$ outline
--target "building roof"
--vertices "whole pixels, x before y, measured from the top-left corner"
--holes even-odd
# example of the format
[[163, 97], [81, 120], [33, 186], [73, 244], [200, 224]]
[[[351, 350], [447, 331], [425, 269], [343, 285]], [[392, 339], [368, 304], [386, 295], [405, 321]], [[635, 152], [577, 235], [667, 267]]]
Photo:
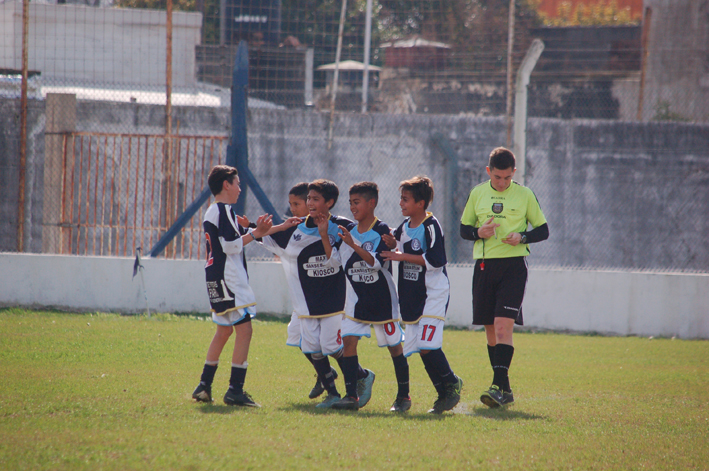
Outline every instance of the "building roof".
[[[352, 60], [340, 61], [338, 69], [341, 71], [364, 71], [364, 63]], [[334, 71], [336, 67], [336, 63], [332, 63], [318, 66], [315, 70], [323, 70], [327, 71], [332, 70]], [[383, 68], [369, 64], [368, 68], [369, 70], [379, 72]]]

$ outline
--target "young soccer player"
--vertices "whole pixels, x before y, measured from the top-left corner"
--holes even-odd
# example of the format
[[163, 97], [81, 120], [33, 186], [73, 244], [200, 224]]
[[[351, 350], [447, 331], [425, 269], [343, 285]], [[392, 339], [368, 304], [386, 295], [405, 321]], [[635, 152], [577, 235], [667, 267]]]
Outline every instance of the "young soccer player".
[[209, 347], [200, 382], [191, 396], [199, 402], [212, 402], [211, 387], [223, 348], [231, 335], [235, 334], [230, 383], [223, 401], [228, 405], [260, 407], [243, 388], [248, 365], [247, 359], [252, 333], [251, 319], [256, 313], [255, 308], [256, 302], [254, 293], [249, 285], [243, 248], [254, 239], [266, 235], [272, 226], [272, 217], [264, 214], [258, 218], [255, 229], [251, 232], [239, 225], [232, 207], [237, 201], [241, 191], [236, 168], [224, 165], [217, 165], [209, 172], [208, 183], [215, 200], [205, 213], [203, 224], [206, 238], [207, 260], [205, 267], [207, 289], [210, 301], [213, 321], [216, 325], [216, 332]]
[[[484, 325], [486, 334], [488, 355], [494, 374], [492, 384], [480, 397], [481, 402], [492, 408], [512, 405], [514, 401], [508, 374], [514, 352], [513, 339], [514, 324], [523, 325], [522, 306], [528, 273], [526, 259], [529, 252], [528, 244], [546, 240], [549, 235], [548, 225], [535, 194], [529, 189], [511, 180], [516, 170], [515, 156], [507, 148], [498, 147], [491, 152], [486, 170], [490, 180], [474, 187], [471, 191], [461, 219], [460, 234], [463, 239], [475, 241], [473, 254], [476, 261], [473, 277], [473, 325]], [[533, 227], [527, 231], [529, 225]]]
[[418, 176], [400, 183], [400, 205], [405, 221], [393, 232], [398, 246], [397, 251], [386, 251], [381, 253], [385, 260], [399, 261], [398, 280], [399, 303], [402, 321], [406, 326], [404, 353], [406, 357], [419, 352], [429, 377], [438, 393], [438, 397], [429, 413], [439, 414], [454, 408], [459, 402], [463, 381], [454, 374], [442, 349], [443, 330], [450, 293], [450, 286], [445, 266], [447, 262], [442, 230], [438, 221], [427, 209], [433, 199], [434, 193], [432, 181], [427, 176]]
[[[346, 388], [346, 396], [333, 405], [333, 409], [355, 410], [365, 406], [371, 397], [371, 387], [367, 389], [368, 396], [357, 391], [359, 361], [357, 353], [357, 345], [360, 337], [370, 337], [373, 324], [379, 347], [388, 347], [392, 358], [398, 385], [397, 396], [390, 410], [394, 412], [404, 412], [411, 408], [411, 400], [409, 396], [409, 366], [402, 347], [403, 335], [398, 322], [399, 318], [398, 299], [391, 271], [391, 263], [381, 258], [381, 252], [389, 249], [381, 236], [390, 234], [389, 227], [373, 215], [378, 201], [378, 186], [372, 182], [361, 182], [352, 186], [349, 191], [350, 210], [359, 224], [350, 231], [341, 225], [340, 236], [344, 242], [340, 250], [340, 256], [348, 282], [345, 316], [342, 322], [342, 333], [344, 348], [342, 367]], [[367, 369], [368, 375], [364, 380], [374, 382], [375, 374]]]
[[[281, 258], [289, 282], [294, 310], [300, 321], [301, 340], [300, 345], [303, 352], [310, 355], [316, 370], [328, 394], [324, 401], [315, 407], [329, 408], [340, 399], [327, 356], [333, 356], [338, 359], [342, 356], [341, 321], [344, 310], [346, 291], [346, 281], [337, 254], [343, 240], [339, 237], [339, 225], [348, 228], [353, 225], [351, 220], [331, 215], [330, 211], [337, 201], [340, 191], [333, 182], [321, 179], [308, 184], [307, 203], [309, 214], [304, 221], [297, 225], [272, 234], [262, 240], [263, 245]], [[367, 376], [363, 369], [359, 375]]]
[[[289, 192], [288, 197], [291, 215], [302, 219], [307, 217], [309, 213], [307, 205], [308, 186], [308, 182], [302, 182], [293, 186]], [[286, 344], [290, 346], [301, 348], [301, 324], [299, 316], [294, 309], [287, 330], [288, 336]], [[317, 374], [316, 369], [316, 382], [309, 394], [309, 399], [314, 399], [322, 395], [325, 390], [322, 379]], [[291, 295], [291, 299], [296, 299], [294, 294], [299, 289], [299, 285], [293, 277], [287, 278]], [[311, 353], [304, 353], [305, 357], [314, 365]], [[287, 275], [289, 270], [287, 261], [283, 261], [283, 267]], [[338, 376], [334, 368], [330, 368], [335, 380]], [[329, 365], [329, 361], [326, 356], [324, 359]]]

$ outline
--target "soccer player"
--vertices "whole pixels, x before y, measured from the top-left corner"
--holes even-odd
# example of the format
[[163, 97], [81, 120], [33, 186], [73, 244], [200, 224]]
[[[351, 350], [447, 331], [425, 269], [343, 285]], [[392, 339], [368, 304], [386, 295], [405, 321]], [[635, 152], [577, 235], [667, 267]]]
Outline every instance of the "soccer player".
[[[308, 182], [300, 182], [292, 187], [288, 194], [289, 208], [292, 216], [297, 217], [301, 219], [307, 217], [309, 213], [307, 205]], [[287, 345], [301, 348], [301, 332], [300, 319], [297, 313], [293, 311], [287, 330], [288, 336]], [[316, 370], [316, 382], [309, 394], [309, 399], [314, 399], [322, 395], [325, 390], [322, 379], [318, 376]], [[295, 293], [299, 288], [299, 284], [293, 277], [287, 277], [291, 294], [291, 299], [295, 299]], [[304, 353], [305, 357], [314, 365], [311, 353]], [[335, 380], [338, 376], [334, 368], [330, 368]], [[283, 263], [284, 270], [288, 273], [288, 262]], [[329, 364], [328, 358], [324, 356], [324, 360]]]
[[[296, 226], [272, 234], [262, 239], [263, 245], [281, 258], [289, 282], [294, 310], [300, 320], [301, 334], [300, 346], [303, 352], [311, 355], [313, 364], [328, 394], [324, 401], [315, 407], [329, 408], [340, 399], [334, 380], [334, 376], [326, 356], [333, 356], [339, 360], [342, 355], [341, 321], [344, 311], [346, 292], [346, 282], [337, 253], [342, 243], [339, 233], [339, 225], [348, 228], [354, 224], [348, 219], [331, 215], [330, 211], [337, 201], [340, 191], [333, 182], [321, 179], [311, 182], [308, 186], [307, 203], [309, 214], [305, 220]], [[368, 376], [363, 369], [358, 375]]]
[[[475, 241], [473, 255], [476, 260], [473, 279], [473, 325], [484, 325], [487, 341], [488, 356], [494, 373], [492, 384], [480, 397], [481, 402], [492, 408], [512, 405], [514, 401], [508, 374], [514, 352], [513, 341], [513, 328], [515, 323], [523, 326], [522, 303], [525, 291], [528, 271], [525, 257], [529, 254], [529, 244], [546, 240], [549, 235], [548, 225], [535, 194], [530, 189], [520, 185], [512, 180], [516, 167], [515, 156], [507, 148], [499, 147], [491, 152], [486, 170], [490, 180], [474, 187], [471, 191], [461, 219], [460, 234], [463, 239]], [[533, 229], [527, 232], [529, 224]]]
[[216, 326], [216, 332], [209, 347], [200, 382], [191, 396], [198, 402], [212, 402], [211, 388], [221, 353], [230, 336], [235, 332], [235, 338], [229, 387], [223, 401], [228, 405], [260, 407], [243, 388], [248, 365], [247, 359], [252, 333], [251, 319], [256, 313], [255, 308], [256, 302], [254, 293], [249, 285], [243, 248], [255, 238], [263, 237], [272, 227], [272, 218], [269, 214], [260, 216], [253, 231], [249, 232], [238, 224], [232, 207], [237, 201], [241, 191], [236, 168], [224, 165], [217, 165], [210, 172], [207, 183], [216, 200], [206, 211], [203, 224], [206, 238], [207, 260], [205, 267], [207, 289], [211, 306], [212, 319]]
[[[390, 410], [394, 412], [405, 412], [411, 408], [409, 393], [409, 366], [402, 347], [403, 335], [398, 322], [399, 318], [398, 299], [391, 271], [391, 263], [381, 258], [381, 252], [389, 249], [381, 236], [390, 234], [389, 227], [373, 215], [378, 201], [378, 185], [372, 182], [361, 182], [352, 186], [349, 191], [350, 209], [358, 225], [350, 230], [340, 225], [340, 236], [344, 242], [340, 249], [340, 256], [348, 280], [345, 316], [342, 322], [342, 332], [344, 352], [341, 364], [346, 387], [346, 396], [332, 406], [333, 409], [355, 410], [365, 406], [371, 397], [371, 387], [365, 389], [364, 394], [358, 391], [358, 364], [357, 346], [360, 337], [371, 337], [371, 326], [373, 324], [379, 347], [388, 347], [393, 360], [398, 386], [397, 396]], [[360, 383], [374, 382], [375, 374], [370, 370], [366, 370], [368, 374]]]
[[450, 293], [450, 285], [445, 267], [447, 263], [442, 229], [437, 219], [427, 209], [434, 195], [433, 182], [427, 176], [418, 176], [400, 183], [400, 205], [405, 221], [393, 232], [398, 246], [397, 251], [382, 251], [383, 260], [399, 261], [398, 280], [398, 289], [401, 318], [405, 326], [404, 356], [408, 357], [415, 353], [419, 353], [429, 376], [439, 396], [428, 413], [439, 414], [452, 409], [459, 403], [463, 382], [452, 370], [442, 349], [443, 330]]

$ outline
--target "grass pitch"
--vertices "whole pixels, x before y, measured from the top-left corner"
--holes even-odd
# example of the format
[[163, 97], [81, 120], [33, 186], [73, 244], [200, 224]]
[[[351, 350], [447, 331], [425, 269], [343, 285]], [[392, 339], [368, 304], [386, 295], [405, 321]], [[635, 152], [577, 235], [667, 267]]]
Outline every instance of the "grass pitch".
[[[516, 351], [510, 375], [517, 403], [509, 410], [489, 410], [479, 402], [480, 393], [489, 385], [492, 376], [482, 332], [446, 330], [443, 347], [455, 372], [465, 380], [461, 404], [451, 413], [433, 417], [425, 412], [434, 402], [434, 392], [418, 356], [410, 357], [413, 409], [401, 417], [387, 412], [397, 391], [390, 355], [372, 339], [360, 341], [360, 362], [377, 373], [372, 401], [359, 412], [319, 411], [307, 395], [314, 382], [312, 367], [296, 349], [285, 346], [286, 323], [256, 320], [245, 389], [263, 406], [260, 410], [228, 407], [220, 401], [227, 387], [232, 343], [227, 345], [214, 383], [214, 405], [196, 404], [191, 400], [214, 329], [213, 323], [193, 317], [163, 315], [129, 317], [107, 314], [73, 314], [0, 309], [0, 469], [296, 469], [319, 470], [354, 469], [621, 469], [709, 469], [709, 342], [676, 340], [520, 333], [515, 337]], [[341, 378], [337, 387], [344, 392]]]

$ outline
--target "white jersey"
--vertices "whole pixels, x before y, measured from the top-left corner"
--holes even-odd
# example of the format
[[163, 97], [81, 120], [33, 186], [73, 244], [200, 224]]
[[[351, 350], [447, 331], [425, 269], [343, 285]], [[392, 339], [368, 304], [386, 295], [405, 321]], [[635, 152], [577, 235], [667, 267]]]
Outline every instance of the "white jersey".
[[391, 262], [383, 260], [381, 252], [389, 249], [383, 241], [381, 236], [389, 233], [389, 227], [376, 218], [371, 227], [365, 233], [360, 233], [356, 226], [350, 230], [354, 243], [366, 250], [374, 257], [374, 266], [370, 266], [348, 245], [342, 244], [339, 253], [348, 280], [345, 312], [346, 318], [359, 322], [370, 324], [385, 324], [399, 319], [398, 297], [391, 269]]
[[302, 223], [294, 227], [263, 238], [261, 242], [265, 248], [280, 257], [287, 279], [294, 311], [299, 318], [324, 318], [344, 313], [346, 290], [346, 283], [338, 252], [342, 244], [342, 240], [338, 235], [340, 225], [349, 229], [354, 225], [350, 220], [335, 216], [329, 218], [328, 235], [332, 250], [330, 259], [326, 256], [322, 240], [317, 227], [309, 216]]

